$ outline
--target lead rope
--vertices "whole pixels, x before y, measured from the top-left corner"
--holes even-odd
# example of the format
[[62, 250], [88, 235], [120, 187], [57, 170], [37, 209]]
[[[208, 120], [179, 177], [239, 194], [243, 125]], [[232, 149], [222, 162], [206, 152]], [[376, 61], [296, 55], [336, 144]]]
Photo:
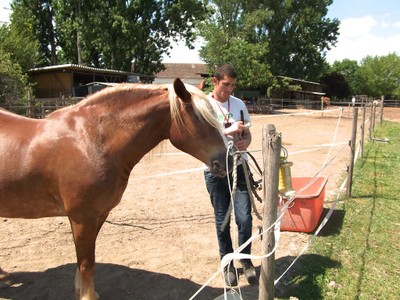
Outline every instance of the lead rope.
[[[255, 181], [254, 178], [251, 173], [250, 168], [249, 170], [249, 174], [250, 186], [251, 190], [256, 198], [261, 203], [263, 202], [261, 197], [258, 195], [257, 190], [261, 190], [260, 184], [262, 183], [262, 179]], [[250, 158], [251, 158], [259, 174], [262, 178], [263, 172], [260, 167], [255, 158], [248, 150], [247, 152], [246, 152]], [[249, 162], [247, 160], [247, 165], [250, 166]]]
[[220, 232], [224, 231], [230, 220], [230, 216], [232, 212], [234, 205], [234, 201], [236, 192], [237, 184], [237, 163], [239, 155], [238, 152], [234, 152], [233, 155], [233, 162], [232, 179], [232, 183], [231, 185], [229, 174], [227, 174], [228, 185], [230, 190], [231, 198], [230, 204], [227, 211], [223, 222], [221, 226]]
[[239, 156], [242, 162], [243, 170], [247, 188], [252, 207], [254, 213], [259, 220], [262, 220], [262, 216], [257, 209], [254, 198], [253, 193], [257, 198], [261, 202], [260, 198], [256, 192], [256, 188], [253, 188], [253, 184], [251, 183], [250, 176], [250, 171], [248, 167], [248, 162], [244, 158], [242, 152], [238, 151], [233, 153], [233, 161], [232, 180], [232, 184], [230, 183], [230, 179], [228, 175], [228, 184], [230, 188], [231, 192], [231, 201], [223, 222], [221, 226], [221, 231], [224, 231], [230, 220], [230, 216], [234, 207], [234, 202], [237, 186], [237, 169]]
[[255, 192], [253, 189], [253, 187], [250, 181], [250, 171], [248, 168], [247, 162], [246, 161], [242, 155], [241, 157], [242, 163], [245, 176], [246, 183], [248, 191], [249, 196], [251, 201], [251, 206], [252, 204], [253, 211], [258, 219], [261, 220], [262, 220], [262, 216], [261, 215], [258, 211], [256, 206], [255, 203], [253, 195]]

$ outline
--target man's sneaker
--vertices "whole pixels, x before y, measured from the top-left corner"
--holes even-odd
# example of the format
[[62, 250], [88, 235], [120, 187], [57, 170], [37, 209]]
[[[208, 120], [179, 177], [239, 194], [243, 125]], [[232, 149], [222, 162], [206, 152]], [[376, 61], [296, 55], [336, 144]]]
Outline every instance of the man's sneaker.
[[236, 271], [232, 264], [228, 264], [230, 265], [224, 267], [224, 276], [225, 284], [228, 286], [237, 286], [237, 282]]
[[241, 263], [243, 268], [243, 272], [247, 280], [250, 285], [256, 284], [258, 281], [257, 275], [254, 267], [251, 261], [252, 260], [250, 260], [241, 261]]

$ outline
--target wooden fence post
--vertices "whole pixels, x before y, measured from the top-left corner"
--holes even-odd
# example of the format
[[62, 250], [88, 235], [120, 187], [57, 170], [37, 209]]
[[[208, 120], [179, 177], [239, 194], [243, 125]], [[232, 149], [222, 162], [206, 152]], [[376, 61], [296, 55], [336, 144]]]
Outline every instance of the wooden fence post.
[[355, 156], [355, 148], [357, 133], [357, 126], [358, 112], [358, 108], [354, 106], [353, 118], [352, 135], [350, 143], [350, 147], [351, 151], [349, 168], [346, 195], [347, 198], [351, 198], [352, 181], [353, 177], [354, 160]]
[[34, 117], [34, 100], [33, 95], [31, 89], [28, 93], [28, 101], [27, 105], [26, 116], [32, 118]]
[[362, 114], [363, 112], [362, 119], [362, 124], [360, 128], [361, 128], [361, 137], [360, 146], [361, 150], [360, 154], [362, 158], [363, 157], [364, 147], [365, 129], [365, 124], [366, 110], [366, 106], [364, 103]]
[[380, 124], [382, 124], [383, 118], [384, 102], [384, 97], [382, 94], [381, 98], [380, 109]]
[[371, 106], [369, 120], [369, 140], [373, 139], [372, 138], [372, 131], [373, 123], [372, 125], [373, 119], [372, 117], [373, 113], [373, 104], [371, 101]]
[[372, 104], [372, 125], [371, 123], [372, 127], [372, 132], [376, 131], [375, 130], [376, 114], [376, 105], [375, 100]]
[[[281, 146], [281, 135], [276, 133], [275, 126], [271, 124], [263, 125], [262, 132], [263, 166], [264, 167], [263, 182], [263, 230], [265, 230], [275, 223], [277, 216], [278, 201], [279, 169]], [[274, 300], [275, 262], [275, 253], [266, 258], [262, 259], [261, 264], [259, 292], [259, 300]], [[275, 239], [274, 228], [273, 228], [267, 232], [267, 233], [263, 239], [262, 248], [262, 252], [264, 255], [271, 252], [275, 246]]]

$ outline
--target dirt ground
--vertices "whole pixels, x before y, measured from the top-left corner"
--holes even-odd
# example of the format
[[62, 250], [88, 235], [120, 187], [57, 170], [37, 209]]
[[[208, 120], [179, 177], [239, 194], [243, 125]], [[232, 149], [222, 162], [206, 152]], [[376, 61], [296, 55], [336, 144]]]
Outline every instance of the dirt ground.
[[[101, 299], [189, 299], [219, 268], [218, 251], [212, 209], [204, 183], [202, 163], [166, 144], [162, 152], [156, 150], [141, 161], [132, 172], [128, 186], [121, 203], [110, 214], [97, 239], [95, 285]], [[0, 299], [72, 299], [76, 260], [74, 247], [67, 217], [32, 220], [0, 218], [0, 267], [11, 273], [13, 283], [10, 287], [0, 282]], [[250, 150], [262, 166], [262, 128], [264, 124], [274, 124], [277, 132], [282, 133], [282, 144], [289, 150], [289, 161], [293, 161], [292, 176], [314, 176], [321, 168], [330, 150], [326, 145], [333, 143], [341, 145], [333, 147], [329, 157], [341, 154], [320, 174], [329, 178], [326, 188], [325, 206], [330, 207], [343, 180], [349, 160], [350, 150], [346, 143], [351, 139], [352, 111], [346, 107], [338, 124], [339, 109], [334, 111], [318, 112], [312, 114], [292, 115], [307, 112], [298, 110], [284, 111], [270, 115], [252, 115], [252, 128], [253, 140]], [[287, 265], [301, 250], [312, 236], [306, 233], [282, 232], [280, 242], [276, 253], [277, 277], [282, 270], [280, 266]], [[214, 299], [223, 294], [223, 280], [219, 273], [194, 299]], [[258, 286], [249, 286], [241, 275], [240, 286], [244, 299], [258, 299]], [[384, 108], [384, 120], [400, 121], [400, 108]], [[253, 255], [261, 255], [261, 242], [258, 238], [253, 244]], [[262, 222], [254, 216], [254, 234]], [[260, 260], [255, 258], [254, 263], [259, 272]], [[277, 288], [278, 293], [285, 287]]]

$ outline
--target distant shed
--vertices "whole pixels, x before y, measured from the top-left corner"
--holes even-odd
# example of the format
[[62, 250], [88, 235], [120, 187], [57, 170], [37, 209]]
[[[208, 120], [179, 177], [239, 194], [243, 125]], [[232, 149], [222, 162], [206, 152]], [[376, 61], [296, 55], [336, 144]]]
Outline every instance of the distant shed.
[[179, 63], [163, 63], [166, 69], [156, 74], [155, 78], [154, 83], [172, 83], [176, 78], [180, 78], [185, 83], [194, 85], [198, 85], [203, 80], [209, 76], [208, 69], [206, 64]]
[[137, 74], [115, 70], [103, 69], [71, 64], [67, 64], [63, 65], [59, 65], [30, 69], [31, 82], [35, 83], [35, 91], [34, 93], [37, 98], [53, 98], [62, 96], [83, 97], [89, 93], [89, 86], [93, 83], [97, 83], [101, 82], [108, 83], [137, 82], [139, 81]]
[[285, 90], [283, 97], [288, 99], [301, 100], [311, 100], [320, 101], [321, 97], [325, 95], [324, 89], [323, 85], [317, 82], [308, 81], [289, 77], [283, 76], [277, 76], [276, 78], [280, 80], [286, 80], [293, 85], [297, 85], [301, 88], [298, 90]]

